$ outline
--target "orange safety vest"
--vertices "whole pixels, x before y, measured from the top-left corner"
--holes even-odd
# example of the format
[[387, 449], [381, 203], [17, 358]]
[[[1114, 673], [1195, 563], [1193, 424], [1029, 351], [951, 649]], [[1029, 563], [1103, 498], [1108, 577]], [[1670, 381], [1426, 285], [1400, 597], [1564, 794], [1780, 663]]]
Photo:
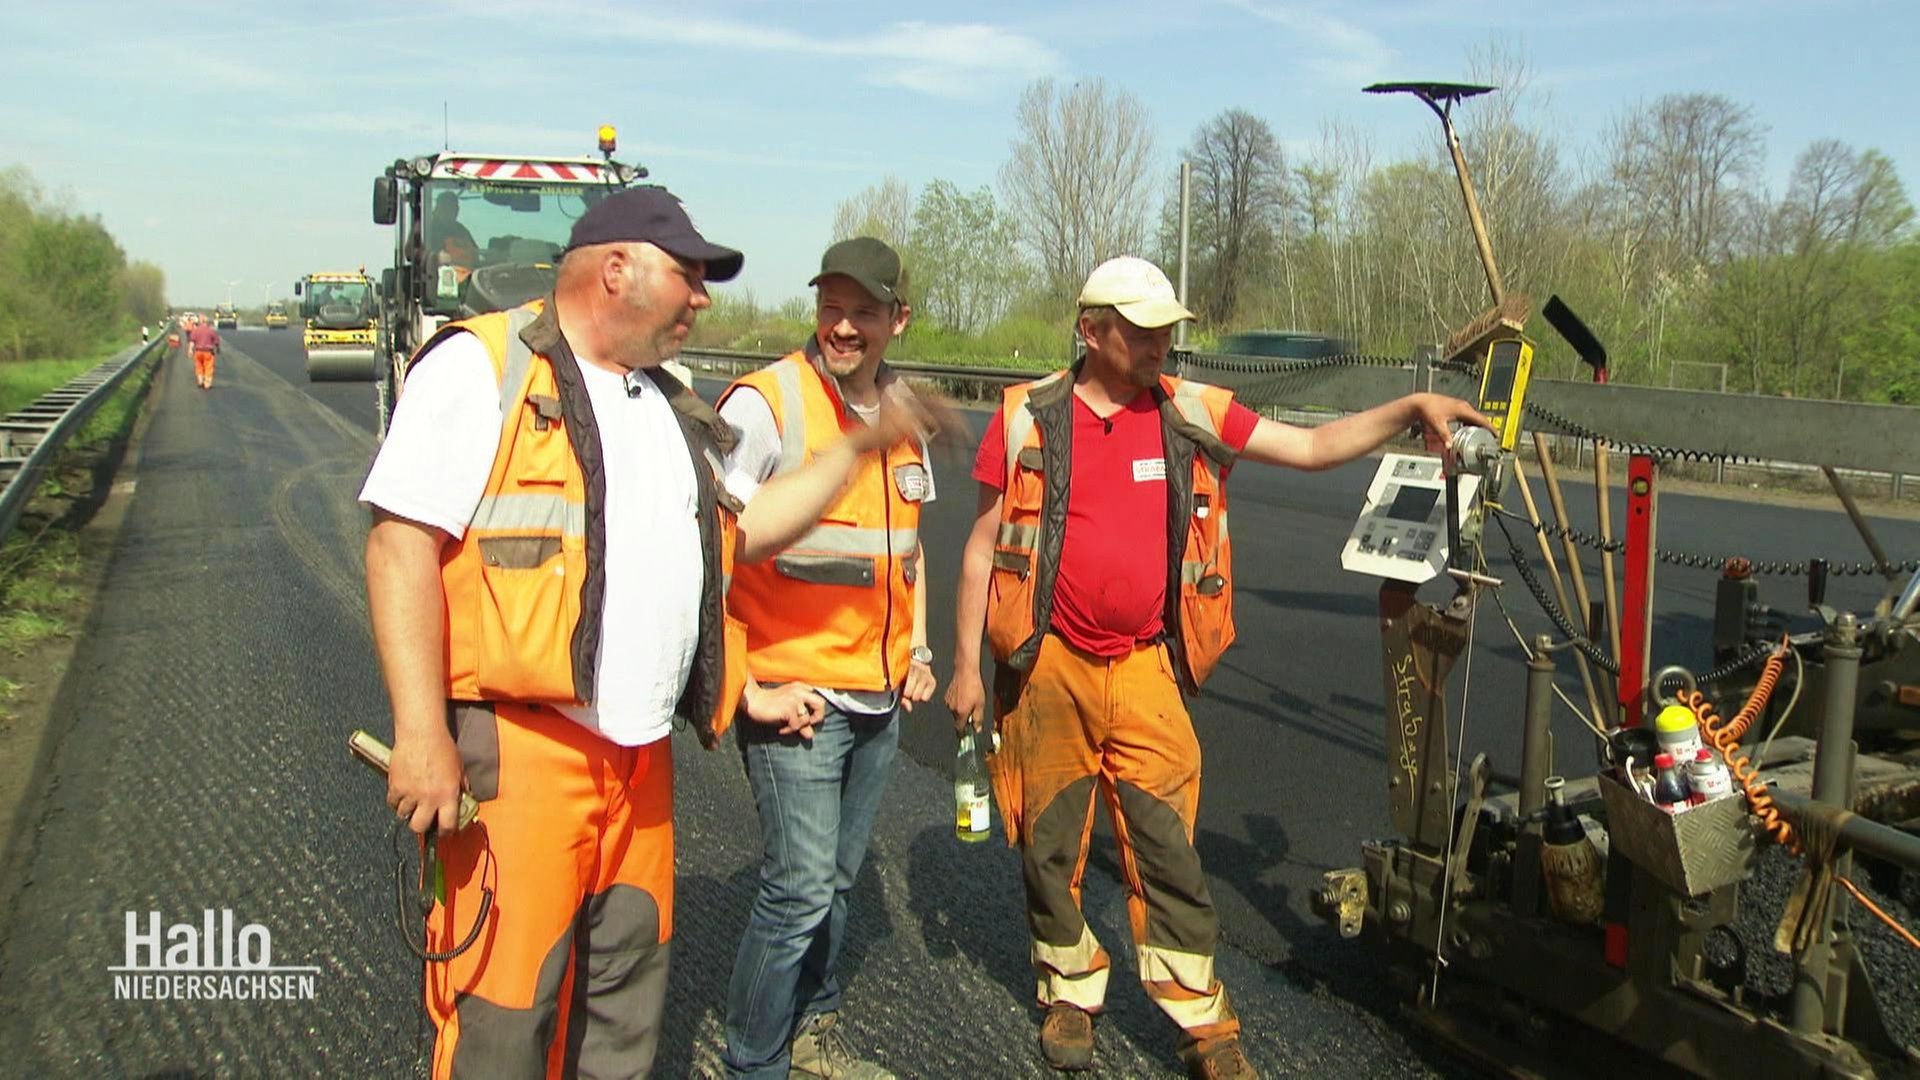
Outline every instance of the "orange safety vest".
[[[800, 681], [833, 689], [879, 691], [901, 686], [908, 671], [913, 625], [913, 587], [918, 578], [919, 512], [932, 478], [919, 443], [907, 439], [878, 454], [862, 454], [844, 488], [809, 532], [769, 561], [737, 568], [729, 606], [747, 625], [749, 669], [760, 682]], [[802, 350], [741, 378], [726, 392], [748, 386], [765, 397], [780, 432], [781, 452], [775, 475], [797, 470], [861, 422], [846, 407], [836, 384]]]
[[[597, 473], [600, 444], [586, 390], [547, 304], [539, 302], [447, 325], [415, 355], [415, 360], [452, 333], [470, 332], [486, 346], [499, 387], [504, 423], [483, 496], [463, 536], [442, 549], [441, 578], [445, 603], [447, 696], [453, 700], [565, 704], [590, 701], [595, 682], [604, 594], [605, 546], [599, 492], [587, 482], [581, 456], [591, 456]], [[723, 456], [732, 435], [707, 406], [669, 376], [654, 379], [673, 405], [696, 461], [702, 546], [707, 564], [694, 666], [676, 711], [711, 748], [733, 719], [746, 678], [744, 627], [725, 614], [723, 602], [733, 562], [738, 505], [721, 484]]]
[[[1071, 473], [1072, 371], [1006, 389], [999, 415], [1006, 446], [1005, 480], [988, 593], [987, 635], [995, 659], [1021, 673], [1030, 670], [1049, 627], [1066, 522], [1068, 483]], [[1189, 693], [1205, 681], [1235, 637], [1232, 609], [1232, 575], [1225, 474], [1237, 455], [1220, 438], [1232, 397], [1230, 390], [1162, 375], [1153, 392], [1160, 412], [1168, 494], [1167, 536], [1184, 535], [1184, 550], [1169, 550], [1167, 602], [1162, 625], [1179, 631], [1168, 638], [1181, 660], [1177, 668]]]

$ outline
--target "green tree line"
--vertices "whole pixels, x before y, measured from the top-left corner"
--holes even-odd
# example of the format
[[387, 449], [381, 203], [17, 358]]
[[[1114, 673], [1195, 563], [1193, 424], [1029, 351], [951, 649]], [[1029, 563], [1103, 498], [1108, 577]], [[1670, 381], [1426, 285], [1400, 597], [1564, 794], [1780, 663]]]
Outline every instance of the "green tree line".
[[72, 211], [49, 201], [24, 167], [0, 170], [0, 362], [87, 353], [112, 337], [125, 336], [133, 323], [156, 323], [167, 314], [164, 273], [152, 263], [128, 261], [123, 250], [97, 217]]
[[[1065, 88], [1041, 79], [1023, 94], [997, 187], [965, 192], [939, 178], [915, 192], [893, 176], [847, 198], [837, 211], [833, 236], [877, 235], [901, 249], [912, 273], [916, 320], [903, 355], [1003, 363], [1015, 353], [1056, 363], [1067, 350], [1073, 293], [1089, 268], [1116, 253], [1143, 253], [1173, 272], [1179, 251], [1177, 159], [1191, 163], [1190, 304], [1201, 316], [1193, 341], [1202, 349], [1237, 329], [1292, 329], [1338, 335], [1367, 352], [1406, 356], [1415, 345], [1438, 342], [1488, 308], [1489, 298], [1438, 124], [1429, 144], [1395, 160], [1378, 159], [1368, 138], [1346, 124], [1285, 133], [1249, 110], [1229, 107], [1201, 125], [1172, 156], [1156, 152], [1148, 109], [1126, 91], [1093, 78]], [[1609, 346], [1616, 381], [1810, 397], [1920, 403], [1920, 248], [1912, 206], [1892, 163], [1882, 152], [1823, 138], [1801, 149], [1782, 191], [1763, 176], [1767, 128], [1751, 107], [1716, 93], [1673, 93], [1627, 106], [1578, 146], [1548, 121], [1524, 58], [1494, 46], [1469, 57], [1470, 79], [1500, 87], [1453, 112], [1507, 288], [1539, 304], [1559, 293]], [[1573, 353], [1537, 318], [1529, 327], [1543, 375], [1583, 377]], [[712, 334], [781, 322], [747, 297], [731, 300]], [[1382, 99], [1374, 107], [1421, 109], [1413, 100]]]

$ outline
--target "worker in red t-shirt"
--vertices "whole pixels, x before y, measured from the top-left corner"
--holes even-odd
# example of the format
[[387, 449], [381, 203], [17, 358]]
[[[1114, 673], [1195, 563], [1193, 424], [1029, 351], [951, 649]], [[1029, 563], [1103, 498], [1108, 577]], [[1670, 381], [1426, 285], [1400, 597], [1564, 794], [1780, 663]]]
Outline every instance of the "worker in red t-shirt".
[[972, 475], [981, 483], [977, 517], [962, 558], [953, 678], [946, 698], [958, 728], [976, 722], [985, 700], [978, 652], [983, 629], [994, 654], [998, 747], [989, 760], [1010, 843], [1020, 848], [1039, 1001], [1047, 1011], [1039, 1036], [1043, 1057], [1055, 1069], [1087, 1069], [1093, 1058], [1093, 1015], [1102, 1010], [1110, 960], [1081, 915], [1079, 900], [1096, 790], [1109, 805], [1125, 875], [1140, 975], [1150, 998], [1184, 1030], [1180, 1053], [1194, 1077], [1255, 1076], [1240, 1046], [1239, 1025], [1212, 967], [1218, 924], [1193, 837], [1202, 755], [1183, 699], [1205, 679], [1234, 638], [1226, 480], [1237, 459], [1317, 471], [1361, 457], [1417, 423], [1438, 450], [1455, 422], [1487, 423], [1467, 402], [1437, 394], [1415, 394], [1311, 430], [1260, 417], [1222, 389], [1164, 375], [1173, 324], [1192, 317], [1157, 266], [1124, 256], [1096, 267], [1079, 297], [1078, 334], [1087, 355], [1073, 368], [1009, 390], [982, 441]]
[[210, 321], [198, 321], [189, 332], [189, 345], [193, 358], [196, 384], [203, 390], [210, 390], [213, 383], [216, 359], [221, 348], [221, 338], [215, 325]]

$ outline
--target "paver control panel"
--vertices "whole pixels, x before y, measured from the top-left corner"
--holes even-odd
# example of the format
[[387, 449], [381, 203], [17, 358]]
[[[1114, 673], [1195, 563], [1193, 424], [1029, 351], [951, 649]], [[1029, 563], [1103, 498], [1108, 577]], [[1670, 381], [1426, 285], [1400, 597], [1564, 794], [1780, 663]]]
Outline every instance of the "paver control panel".
[[[1438, 576], [1446, 566], [1448, 547], [1445, 488], [1441, 457], [1389, 453], [1382, 459], [1368, 491], [1366, 502], [1342, 551], [1342, 567], [1350, 571], [1416, 583]], [[1471, 506], [1481, 478], [1463, 474], [1459, 479], [1459, 520], [1464, 524], [1466, 507]]]

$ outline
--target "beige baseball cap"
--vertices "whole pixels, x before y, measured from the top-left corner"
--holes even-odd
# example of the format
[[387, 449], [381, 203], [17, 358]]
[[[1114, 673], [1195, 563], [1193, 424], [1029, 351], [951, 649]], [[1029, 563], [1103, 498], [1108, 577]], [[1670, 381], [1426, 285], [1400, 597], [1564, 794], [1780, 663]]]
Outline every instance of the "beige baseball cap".
[[1164, 327], [1183, 320], [1195, 320], [1195, 315], [1179, 302], [1172, 285], [1164, 273], [1153, 263], [1135, 256], [1122, 256], [1110, 259], [1096, 267], [1089, 276], [1078, 298], [1079, 308], [1113, 306], [1125, 318], [1136, 326], [1147, 329]]

